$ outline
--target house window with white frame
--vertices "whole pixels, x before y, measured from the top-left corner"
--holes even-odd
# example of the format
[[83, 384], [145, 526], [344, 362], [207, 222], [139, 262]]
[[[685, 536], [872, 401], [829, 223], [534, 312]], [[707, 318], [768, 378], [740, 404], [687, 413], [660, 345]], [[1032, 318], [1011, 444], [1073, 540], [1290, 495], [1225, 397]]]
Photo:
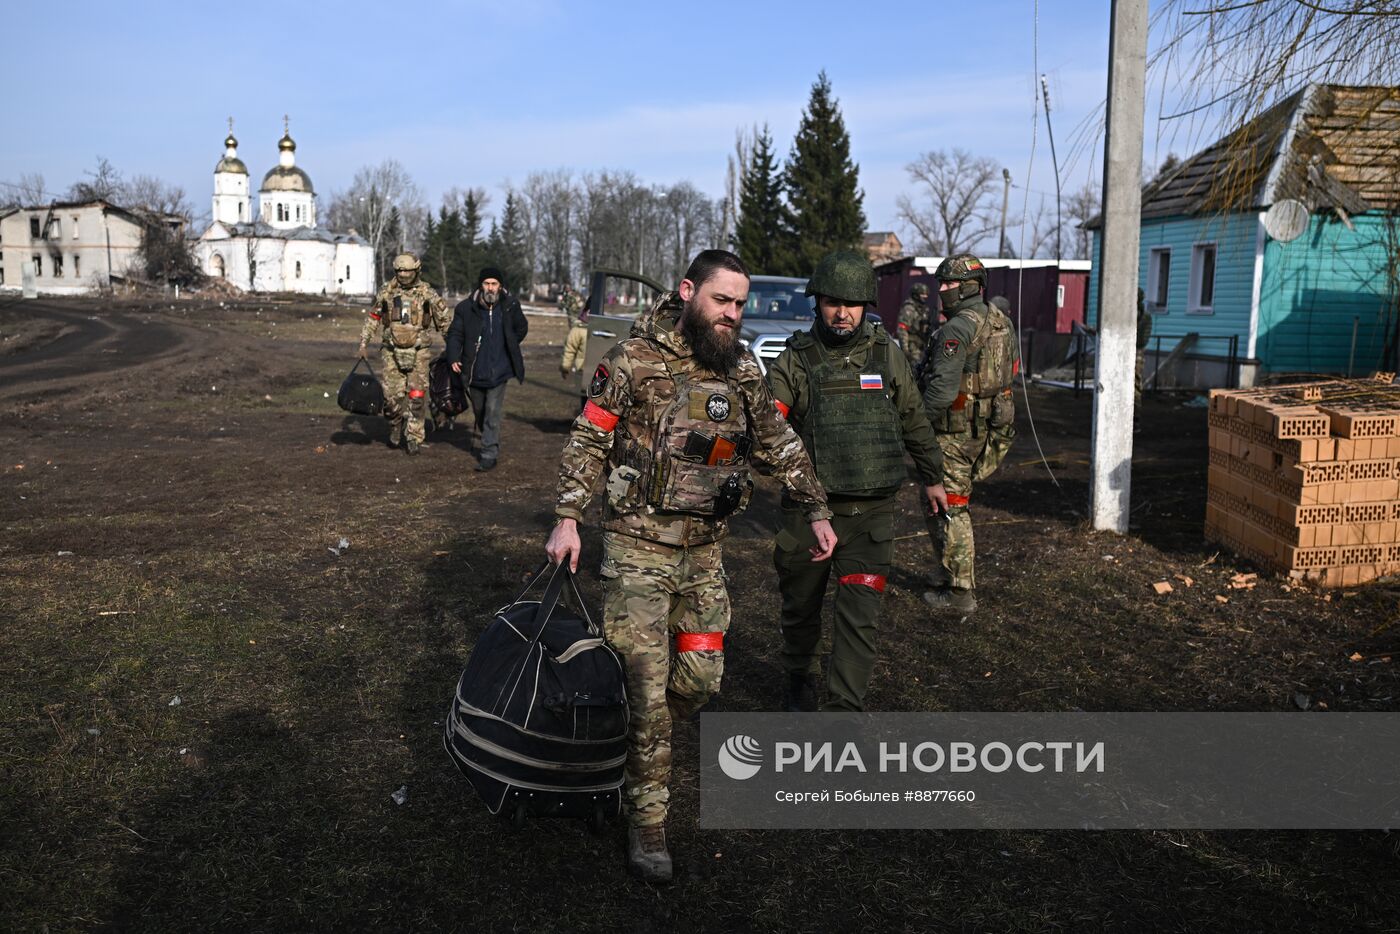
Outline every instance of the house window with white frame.
[[72, 255], [74, 277], [77, 278], [81, 276], [80, 267], [80, 255], [76, 253]]
[[71, 236], [74, 240], [79, 239], [79, 235], [78, 224], [79, 220], [78, 216], [71, 216], [71, 229], [72, 231]]
[[32, 256], [33, 272], [35, 277], [42, 277], [42, 254], [33, 254]]
[[64, 269], [63, 256], [60, 252], [53, 254], [53, 265], [54, 269], [53, 274], [53, 278], [60, 278], [64, 276]]
[[1157, 313], [1166, 313], [1168, 304], [1171, 263], [1171, 247], [1151, 249], [1149, 257], [1148, 280], [1146, 294], [1148, 310]]
[[1199, 243], [1193, 245], [1189, 296], [1187, 309], [1189, 313], [1209, 314], [1213, 313], [1217, 247], [1215, 243]]

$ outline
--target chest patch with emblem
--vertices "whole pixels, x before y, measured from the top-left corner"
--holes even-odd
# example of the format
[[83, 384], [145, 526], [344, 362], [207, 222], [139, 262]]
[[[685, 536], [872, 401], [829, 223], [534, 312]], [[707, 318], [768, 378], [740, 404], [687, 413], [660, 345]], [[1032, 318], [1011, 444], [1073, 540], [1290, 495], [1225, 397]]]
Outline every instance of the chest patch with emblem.
[[610, 373], [605, 364], [600, 363], [596, 369], [589, 386], [589, 396], [594, 397], [599, 396], [602, 392], [608, 381]]
[[881, 374], [860, 374], [859, 381], [860, 389], [865, 390], [879, 390], [883, 389], [883, 380]]
[[726, 395], [715, 393], [710, 395], [706, 403], [706, 413], [712, 421], [722, 422], [728, 420], [731, 409], [730, 401]]
[[956, 339], [948, 339], [943, 342], [943, 354], [946, 356], [952, 356], [957, 353], [960, 346], [960, 341]]

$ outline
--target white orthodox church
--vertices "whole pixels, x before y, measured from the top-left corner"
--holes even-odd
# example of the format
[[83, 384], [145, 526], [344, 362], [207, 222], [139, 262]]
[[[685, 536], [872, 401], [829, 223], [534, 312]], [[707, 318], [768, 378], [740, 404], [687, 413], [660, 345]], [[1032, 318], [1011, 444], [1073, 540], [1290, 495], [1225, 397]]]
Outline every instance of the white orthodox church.
[[316, 197], [308, 173], [295, 165], [295, 145], [286, 126], [279, 144], [279, 162], [265, 174], [258, 194], [257, 220], [253, 217], [248, 169], [238, 157], [230, 119], [230, 132], [225, 141], [224, 155], [215, 168], [211, 224], [196, 243], [195, 254], [203, 270], [212, 277], [223, 278], [244, 290], [360, 295], [375, 293], [373, 252], [368, 243], [353, 232], [336, 233], [317, 226]]

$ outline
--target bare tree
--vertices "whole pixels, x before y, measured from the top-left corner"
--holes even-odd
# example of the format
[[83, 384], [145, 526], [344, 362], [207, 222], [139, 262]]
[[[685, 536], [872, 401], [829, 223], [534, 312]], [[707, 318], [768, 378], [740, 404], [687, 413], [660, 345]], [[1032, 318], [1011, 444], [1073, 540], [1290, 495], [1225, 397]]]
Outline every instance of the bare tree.
[[896, 202], [899, 217], [914, 230], [923, 250], [942, 256], [975, 249], [995, 227], [991, 199], [1000, 168], [994, 160], [954, 148], [951, 152], [937, 151], [926, 152], [905, 168], [918, 187], [921, 199], [917, 201], [908, 195], [900, 195]]
[[66, 197], [70, 200], [79, 201], [105, 200], [117, 203], [123, 191], [123, 182], [120, 174], [105, 157], [99, 156], [97, 165], [94, 169], [85, 173], [89, 179], [71, 184]]
[[546, 172], [534, 172], [527, 176], [522, 191], [528, 210], [533, 254], [541, 282], [557, 285], [571, 281], [573, 227], [576, 193], [571, 171], [563, 168]]
[[31, 207], [41, 205], [54, 199], [46, 189], [44, 176], [40, 173], [22, 173], [16, 183], [10, 183], [0, 187], [0, 205], [7, 207]]
[[732, 246], [738, 222], [743, 174], [748, 166], [754, 140], [757, 135], [757, 127], [748, 129], [740, 128], [736, 131], [734, 152], [727, 156], [725, 194], [721, 200], [717, 236], [717, 244], [727, 249]]
[[328, 224], [335, 229], [352, 229], [367, 240], [375, 255], [377, 282], [384, 281], [393, 253], [420, 240], [426, 224], [427, 213], [416, 185], [407, 171], [398, 161], [390, 158], [376, 166], [360, 168], [348, 190], [332, 194], [327, 211]]
[[1073, 232], [1071, 237], [1065, 241], [1069, 246], [1067, 259], [1091, 259], [1092, 232], [1085, 227], [1090, 221], [1099, 215], [1101, 208], [1100, 186], [1090, 181], [1077, 191], [1071, 194], [1064, 205], [1064, 213]]

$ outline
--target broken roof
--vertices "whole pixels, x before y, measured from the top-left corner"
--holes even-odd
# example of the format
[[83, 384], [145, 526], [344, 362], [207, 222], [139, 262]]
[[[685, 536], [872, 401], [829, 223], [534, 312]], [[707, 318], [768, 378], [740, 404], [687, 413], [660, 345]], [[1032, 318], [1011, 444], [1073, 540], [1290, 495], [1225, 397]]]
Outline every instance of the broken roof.
[[[1142, 219], [1260, 210], [1286, 198], [1299, 200], [1312, 210], [1340, 208], [1349, 213], [1400, 208], [1400, 88], [1315, 84], [1290, 95], [1240, 128], [1166, 171], [1142, 188]], [[1101, 215], [1083, 226], [1092, 230], [1102, 226]]]

